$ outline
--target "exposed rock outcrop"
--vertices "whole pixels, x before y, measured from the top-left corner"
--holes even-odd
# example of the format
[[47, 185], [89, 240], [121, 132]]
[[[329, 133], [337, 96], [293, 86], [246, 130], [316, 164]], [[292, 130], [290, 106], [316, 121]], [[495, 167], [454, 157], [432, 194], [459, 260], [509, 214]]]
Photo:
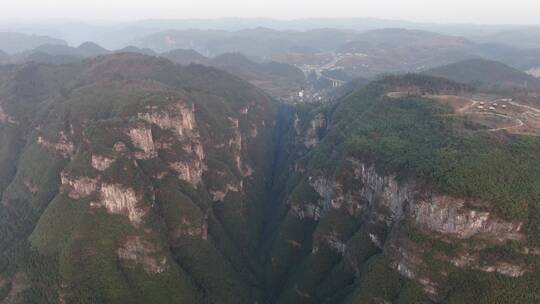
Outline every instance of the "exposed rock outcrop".
[[451, 261], [455, 266], [463, 268], [468, 267], [490, 273], [492, 272], [496, 272], [500, 274], [512, 277], [519, 277], [523, 275], [527, 272], [527, 267], [524, 265], [517, 265], [502, 261], [498, 261], [492, 264], [485, 264], [480, 257], [476, 254], [466, 254], [455, 258]]
[[5, 123], [7, 122], [9, 117], [8, 116], [5, 112], [1, 106], [0, 107], [0, 123]]
[[129, 129], [129, 135], [135, 147], [143, 151], [141, 152], [137, 152], [134, 156], [138, 159], [148, 159], [157, 157], [157, 152], [155, 147], [151, 129], [147, 126], [143, 124], [139, 124], [134, 128]]
[[170, 169], [177, 173], [179, 179], [190, 183], [195, 186], [196, 186], [200, 183], [202, 179], [202, 175], [206, 165], [199, 160], [193, 160], [195, 161], [176, 162], [169, 164]]
[[229, 192], [241, 192], [243, 189], [243, 182], [241, 181], [237, 184], [226, 184], [225, 188], [220, 190], [211, 190], [210, 193], [212, 197], [213, 201], [223, 201]]
[[30, 193], [35, 194], [39, 192], [39, 187], [32, 183], [33, 182], [26, 180], [24, 183], [26, 187]]
[[121, 142], [116, 142], [118, 143], [115, 143], [113, 147], [113, 151], [118, 152], [116, 153], [121, 153], [126, 151], [126, 147], [125, 143]]
[[3, 124], [16, 124], [17, 122], [16, 120], [7, 114], [1, 106], [0, 107], [0, 123]]
[[229, 139], [229, 146], [233, 154], [238, 170], [241, 172], [243, 171], [242, 154], [242, 147], [243, 139], [239, 126], [239, 120], [234, 118], [228, 118], [231, 123], [233, 132], [233, 136]]
[[143, 218], [146, 213], [139, 205], [141, 198], [132, 188], [127, 188], [117, 184], [111, 184], [103, 183], [100, 188], [100, 194], [99, 201], [93, 205], [97, 204], [106, 208], [109, 213], [116, 214], [120, 214], [125, 215], [129, 218], [131, 222], [137, 225], [141, 223]]
[[[175, 143], [179, 143], [185, 155], [179, 157], [178, 161], [170, 162], [168, 165], [171, 170], [177, 173], [179, 179], [190, 183], [195, 186], [201, 183], [203, 174], [207, 167], [205, 163], [205, 150], [200, 138], [196, 123], [195, 108], [193, 104], [189, 105], [185, 102], [180, 101], [162, 106], [152, 106], [146, 107], [145, 111], [137, 114], [137, 116], [140, 121], [138, 127], [130, 130], [130, 135], [135, 145], [145, 153], [140, 154], [136, 154], [136, 158], [143, 159], [156, 158], [158, 150], [167, 150], [172, 153], [179, 153], [172, 150]], [[174, 131], [174, 136], [167, 136], [157, 139], [153, 138], [151, 128], [145, 124], [153, 124], [163, 130]], [[162, 178], [164, 173], [162, 172], [156, 176]]]
[[145, 271], [151, 274], [157, 274], [165, 272], [168, 268], [168, 258], [163, 254], [158, 246], [146, 240], [139, 236], [128, 238], [121, 247], [117, 250], [118, 257], [122, 260], [134, 263], [143, 267]]
[[[306, 148], [312, 148], [316, 146], [319, 142], [320, 140], [320, 132], [326, 128], [326, 120], [324, 114], [320, 113], [322, 114], [317, 114], [310, 123], [310, 127], [307, 129], [306, 134], [304, 140], [304, 144]], [[296, 123], [295, 124], [295, 128], [297, 128]]]
[[58, 135], [58, 140], [55, 142], [50, 141], [41, 136], [39, 136], [37, 140], [38, 144], [51, 151], [60, 154], [63, 158], [68, 158], [72, 156], [75, 150], [74, 144], [70, 141], [68, 139], [65, 133], [62, 130]]
[[27, 279], [26, 275], [22, 272], [18, 272], [13, 275], [10, 281], [10, 286], [9, 290], [7, 294], [3, 300], [3, 303], [9, 304], [20, 303], [20, 296], [28, 286], [27, 283]]
[[[457, 244], [464, 239], [479, 238], [490, 244], [502, 244], [506, 241], [524, 240], [523, 223], [506, 221], [489, 212], [476, 210], [472, 206], [479, 205], [470, 203], [461, 198], [426, 192], [413, 181], [398, 182], [394, 176], [379, 175], [374, 165], [369, 165], [354, 159], [349, 159], [345, 170], [353, 175], [352, 184], [343, 185], [339, 179], [320, 176], [309, 177], [309, 183], [319, 196], [317, 202], [291, 202], [291, 212], [301, 219], [308, 218], [319, 220], [331, 209], [343, 209], [363, 223], [375, 245], [383, 250], [384, 254], [389, 257], [392, 267], [404, 276], [418, 282], [427, 292], [435, 297], [439, 290], [441, 280], [445, 279], [445, 273], [437, 273], [425, 266], [424, 249], [419, 245], [409, 240], [405, 230], [400, 228], [406, 223], [412, 224], [429, 238], [440, 239]], [[451, 257], [441, 253], [434, 258], [461, 268], [470, 268], [486, 272], [493, 272], [512, 277], [520, 277], [528, 271], [524, 265], [513, 264], [504, 260], [481, 261], [479, 254], [484, 246], [469, 247], [464, 251], [456, 251]], [[338, 235], [330, 233], [317, 238], [314, 248], [315, 253], [323, 243], [340, 255], [347, 254], [348, 246]]]
[[179, 238], [177, 237], [182, 237], [186, 236], [206, 240], [208, 239], [208, 228], [207, 217], [205, 216], [201, 221], [197, 222], [192, 222], [189, 218], [183, 217], [180, 223], [174, 232], [174, 237]]
[[91, 164], [93, 168], [100, 171], [104, 171], [108, 169], [115, 160], [112, 158], [100, 155], [92, 155]]
[[312, 204], [306, 204], [302, 203], [300, 204], [294, 203], [291, 207], [291, 209], [292, 213], [300, 219], [311, 219], [318, 220], [321, 218], [321, 214], [322, 210], [321, 206]]
[[475, 236], [482, 237], [491, 240], [499, 240], [503, 241], [512, 240], [519, 240], [524, 238], [522, 229], [524, 224], [517, 222], [508, 222], [494, 217], [491, 213], [474, 210], [465, 207], [465, 202], [463, 199], [442, 195], [433, 195], [427, 200], [420, 200], [415, 204], [411, 214], [417, 224], [422, 226], [432, 231], [463, 239]]
[[62, 192], [63, 192], [73, 199], [82, 199], [87, 197], [96, 192], [99, 186], [99, 178], [79, 177], [73, 177], [65, 172], [61, 172], [61, 178]]
[[163, 107], [151, 106], [153, 107], [147, 107], [147, 111], [143, 113], [139, 113], [138, 117], [146, 122], [155, 124], [162, 129], [172, 129], [176, 132], [177, 136], [182, 137], [195, 129], [195, 106], [193, 105], [189, 106], [182, 102], [177, 102], [177, 103]]
[[321, 245], [323, 244], [327, 246], [337, 253], [342, 256], [344, 255], [347, 249], [347, 244], [342, 240], [339, 237], [336, 233], [331, 233], [329, 234], [321, 237], [317, 239], [313, 247], [312, 252], [312, 253], [316, 253], [318, 252]]

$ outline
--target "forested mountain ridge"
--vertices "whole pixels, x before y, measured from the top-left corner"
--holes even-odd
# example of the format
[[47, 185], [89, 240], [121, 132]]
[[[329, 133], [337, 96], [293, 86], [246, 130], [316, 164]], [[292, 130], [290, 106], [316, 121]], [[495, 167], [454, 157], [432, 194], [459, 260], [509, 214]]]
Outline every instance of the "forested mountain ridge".
[[48, 44], [61, 45], [67, 45], [67, 41], [46, 36], [36, 35], [32, 35], [15, 32], [0, 32], [0, 50], [1, 50], [9, 54], [13, 54], [28, 50], [33, 49], [42, 45]]
[[0, 262], [0, 301], [11, 303], [466, 303], [534, 303], [540, 297], [538, 272], [540, 210], [536, 204], [539, 194], [540, 140], [536, 136], [493, 131], [454, 112], [451, 107], [433, 98], [439, 95], [469, 96], [474, 93], [469, 86], [434, 77], [411, 75], [387, 77], [356, 90], [350, 89], [334, 103], [322, 106], [279, 104], [253, 86], [225, 72], [201, 65], [179, 66], [167, 60], [135, 54], [113, 54], [69, 65], [24, 64], [0, 68]]

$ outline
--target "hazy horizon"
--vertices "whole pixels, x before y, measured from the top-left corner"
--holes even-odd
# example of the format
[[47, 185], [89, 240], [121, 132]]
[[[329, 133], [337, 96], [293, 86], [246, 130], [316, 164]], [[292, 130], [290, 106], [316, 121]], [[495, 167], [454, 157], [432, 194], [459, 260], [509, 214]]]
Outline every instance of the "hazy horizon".
[[340, 0], [334, 1], [330, 7], [327, 1], [318, 0], [310, 1], [303, 0], [295, 1], [276, 0], [271, 2], [241, 0], [231, 1], [205, 0], [176, 2], [157, 0], [150, 2], [142, 0], [129, 1], [125, 0], [112, 1], [96, 0], [90, 6], [81, 1], [55, 0], [46, 2], [35, 0], [5, 0], [0, 3], [0, 18], [2, 24], [45, 22], [78, 22], [99, 23], [122, 22], [153, 19], [205, 19], [238, 18], [290, 20], [301, 19], [370, 18], [428, 23], [456, 24], [505, 25], [539, 25], [537, 14], [540, 10], [540, 3], [529, 0], [497, 0], [493, 1], [481, 0], [470, 1], [460, 0], [453, 1], [445, 0], [436, 1], [418, 0], [401, 1], [397, 0], [388, 0], [383, 2], [371, 0], [365, 1]]

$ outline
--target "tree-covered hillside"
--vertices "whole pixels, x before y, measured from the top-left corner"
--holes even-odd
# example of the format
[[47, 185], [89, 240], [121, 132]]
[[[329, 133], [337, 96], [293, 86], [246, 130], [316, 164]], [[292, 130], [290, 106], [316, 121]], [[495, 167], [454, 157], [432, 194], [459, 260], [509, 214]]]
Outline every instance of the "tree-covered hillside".
[[[538, 257], [531, 248], [538, 248], [539, 222], [538, 199], [540, 195], [540, 159], [535, 151], [540, 150], [540, 139], [536, 136], [509, 135], [503, 132], [489, 132], [483, 127], [454, 114], [452, 109], [420, 94], [463, 94], [470, 90], [465, 86], [442, 79], [413, 75], [384, 79], [346, 96], [334, 106], [311, 110], [297, 119], [307, 120], [305, 135], [315, 136], [315, 141], [296, 142], [304, 151], [303, 156], [294, 156], [286, 184], [283, 204], [275, 217], [276, 230], [269, 263], [269, 281], [277, 303], [455, 303], [535, 303], [539, 298]], [[410, 94], [395, 98], [386, 93], [404, 90]]]
[[260, 264], [257, 260], [261, 211], [265, 199], [263, 191], [267, 172], [275, 104], [272, 100], [249, 84], [218, 70], [201, 66], [180, 67], [166, 60], [131, 54], [104, 57], [69, 66], [48, 66], [31, 64], [14, 68], [2, 82], [1, 151], [0, 159], [2, 179], [0, 221], [2, 264], [1, 298], [8, 302], [29, 303], [174, 303], [248, 303], [261, 299]]

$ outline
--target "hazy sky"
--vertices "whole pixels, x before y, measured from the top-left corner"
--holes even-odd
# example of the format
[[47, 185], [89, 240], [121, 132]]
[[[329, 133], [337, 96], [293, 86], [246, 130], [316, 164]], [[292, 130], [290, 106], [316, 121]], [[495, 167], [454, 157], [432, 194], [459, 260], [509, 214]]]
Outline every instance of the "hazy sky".
[[534, 0], [265, 0], [230, 0], [226, 1], [214, 0], [94, 0], [90, 1], [72, 0], [0, 0], [0, 20], [27, 20], [62, 18], [81, 20], [99, 19], [104, 20], [125, 20], [155, 18], [204, 18], [227, 17], [264, 17], [285, 19], [315, 17], [370, 17], [434, 22], [493, 23], [540, 24], [540, 0]]

